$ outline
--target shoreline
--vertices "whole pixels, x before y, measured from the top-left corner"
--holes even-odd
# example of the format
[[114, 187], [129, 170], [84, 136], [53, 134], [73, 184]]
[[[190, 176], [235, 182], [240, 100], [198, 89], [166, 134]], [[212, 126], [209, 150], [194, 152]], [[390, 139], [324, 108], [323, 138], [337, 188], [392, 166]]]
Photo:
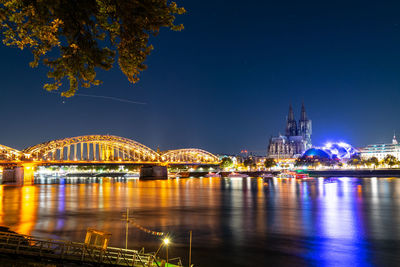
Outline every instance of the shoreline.
[[308, 170], [303, 172], [307, 173], [310, 177], [355, 177], [359, 178], [366, 177], [379, 177], [383, 178], [392, 177], [400, 177], [400, 169], [365, 169], [357, 169], [353, 170]]

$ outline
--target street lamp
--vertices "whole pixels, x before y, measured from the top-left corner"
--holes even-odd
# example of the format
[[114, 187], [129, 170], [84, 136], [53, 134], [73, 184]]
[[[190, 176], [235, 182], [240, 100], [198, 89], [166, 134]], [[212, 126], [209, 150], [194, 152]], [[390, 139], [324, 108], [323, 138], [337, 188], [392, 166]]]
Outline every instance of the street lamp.
[[168, 245], [170, 241], [169, 238], [165, 238], [163, 241], [164, 245], [165, 243], [166, 249], [166, 266], [168, 266]]

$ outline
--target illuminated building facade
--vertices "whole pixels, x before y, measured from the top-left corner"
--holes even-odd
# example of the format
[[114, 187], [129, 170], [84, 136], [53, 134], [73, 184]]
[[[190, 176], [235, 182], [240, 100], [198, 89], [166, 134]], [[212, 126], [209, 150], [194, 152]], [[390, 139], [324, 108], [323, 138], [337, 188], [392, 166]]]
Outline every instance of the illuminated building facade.
[[311, 121], [307, 117], [304, 105], [303, 103], [301, 110], [301, 116], [298, 124], [294, 117], [292, 106], [290, 105], [289, 109], [289, 113], [287, 118], [285, 135], [279, 135], [279, 136], [270, 138], [267, 153], [268, 157], [278, 159], [293, 158], [301, 156], [305, 150], [309, 149], [312, 145], [311, 141], [312, 127]]
[[368, 159], [374, 157], [375, 157], [380, 161], [384, 159], [387, 155], [391, 155], [397, 158], [398, 159], [400, 159], [400, 145], [397, 140], [395, 135], [394, 134], [391, 144], [373, 144], [369, 145], [366, 147], [361, 149], [360, 153], [360, 157], [363, 159]]

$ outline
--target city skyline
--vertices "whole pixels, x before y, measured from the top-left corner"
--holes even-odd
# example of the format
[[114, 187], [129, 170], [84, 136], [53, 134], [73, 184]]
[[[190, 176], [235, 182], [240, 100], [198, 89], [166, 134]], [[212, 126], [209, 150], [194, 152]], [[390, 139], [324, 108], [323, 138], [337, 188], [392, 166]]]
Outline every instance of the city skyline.
[[[98, 76], [104, 81], [103, 85], [88, 89], [80, 89], [77, 96], [67, 99], [42, 90], [47, 69], [42, 66], [32, 70], [28, 65], [31, 55], [26, 51], [0, 46], [3, 100], [1, 106], [3, 130], [0, 134], [0, 144], [19, 149], [48, 140], [91, 134], [109, 134], [126, 137], [148, 145], [154, 149], [158, 146], [163, 150], [184, 147], [198, 147], [214, 153], [238, 153], [244, 149], [260, 154], [267, 149], [269, 138], [283, 130], [288, 105], [292, 103], [295, 114], [299, 112], [303, 100], [313, 121], [313, 145], [320, 145], [328, 141], [344, 141], [356, 147], [362, 147], [372, 143], [390, 142], [394, 131], [399, 132], [399, 119], [395, 116], [400, 110], [396, 101], [400, 96], [400, 45], [398, 9], [400, 4], [392, 3], [376, 6], [368, 2], [361, 5], [340, 1], [329, 7], [317, 2], [304, 6], [293, 1], [286, 4], [249, 2], [245, 7], [234, 1], [230, 6], [208, 2], [214, 7], [210, 13], [207, 3], [184, 3], [188, 13], [177, 18], [177, 22], [186, 25], [182, 32], [161, 31], [158, 37], [151, 41], [155, 49], [146, 62], [149, 68], [141, 74], [141, 80], [132, 86], [117, 68], [107, 72], [99, 71]], [[208, 13], [207, 20], [202, 17]]]
[[[42, 139], [45, 140], [39, 143], [27, 144], [22, 147], [12, 147], [6, 144], [0, 144], [1, 145], [14, 149], [22, 151], [32, 146], [56, 140], [60, 140], [70, 138], [81, 137], [79, 136], [62, 136], [52, 139]], [[235, 155], [243, 154], [243, 151], [250, 155], [261, 155], [257, 152], [262, 152], [261, 154], [269, 150], [267, 144], [267, 149], [256, 151], [249, 150], [247, 149], [243, 149], [239, 151], [229, 152], [212, 152], [218, 154], [230, 154]], [[340, 138], [336, 139], [330, 138], [325, 138], [326, 142], [315, 144], [313, 144], [313, 147], [325, 146], [323, 145], [334, 142], [345, 142]], [[392, 142], [393, 138], [392, 140], [384, 140], [380, 142], [372, 142], [357, 147], [355, 147], [359, 149], [373, 144], [384, 144]], [[154, 150], [159, 150], [160, 148], [159, 146], [145, 145]], [[278, 131], [278, 136], [284, 136], [284, 130], [280, 130], [282, 131]], [[124, 136], [119, 136], [112, 134], [107, 133], [102, 135], [108, 136], [106, 135], [113, 136], [122, 137]], [[393, 131], [392, 138], [396, 137], [396, 131]], [[94, 134], [84, 134], [80, 136], [89, 136]], [[170, 149], [165, 149], [165, 151], [174, 150], [173, 148], [168, 148]], [[177, 149], [184, 149], [187, 147], [180, 147]], [[272, 134], [270, 138], [274, 138]], [[133, 139], [131, 140], [138, 141]]]
[[0, 26], [3, 35], [0, 47], [1, 99], [0, 104], [0, 266], [87, 265], [168, 267], [201, 266], [398, 266], [400, 245], [400, 138], [400, 104], [400, 1], [343, 0], [231, 1], [130, 0], [44, 1], [6, 0], [0, 2]]

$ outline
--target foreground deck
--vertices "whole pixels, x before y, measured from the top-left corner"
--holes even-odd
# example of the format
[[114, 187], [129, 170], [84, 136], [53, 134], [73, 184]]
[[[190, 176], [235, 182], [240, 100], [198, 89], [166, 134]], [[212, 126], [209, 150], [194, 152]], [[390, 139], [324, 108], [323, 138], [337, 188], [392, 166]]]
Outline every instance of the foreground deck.
[[[110, 247], [103, 249], [97, 247], [89, 246], [83, 243], [59, 240], [46, 240], [37, 238], [30, 236], [17, 234], [6, 232], [0, 232], [0, 253], [5, 254], [12, 254], [22, 256], [33, 257], [39, 259], [45, 259], [63, 262], [71, 262], [87, 264], [96, 266], [100, 265], [117, 266], [136, 266], [151, 267], [156, 266], [161, 267], [166, 265], [162, 259], [154, 256], [154, 253], [145, 253], [144, 250], [140, 251]], [[177, 266], [183, 266], [179, 258], [171, 259], [169, 261], [177, 264], [168, 263], [168, 267]]]

